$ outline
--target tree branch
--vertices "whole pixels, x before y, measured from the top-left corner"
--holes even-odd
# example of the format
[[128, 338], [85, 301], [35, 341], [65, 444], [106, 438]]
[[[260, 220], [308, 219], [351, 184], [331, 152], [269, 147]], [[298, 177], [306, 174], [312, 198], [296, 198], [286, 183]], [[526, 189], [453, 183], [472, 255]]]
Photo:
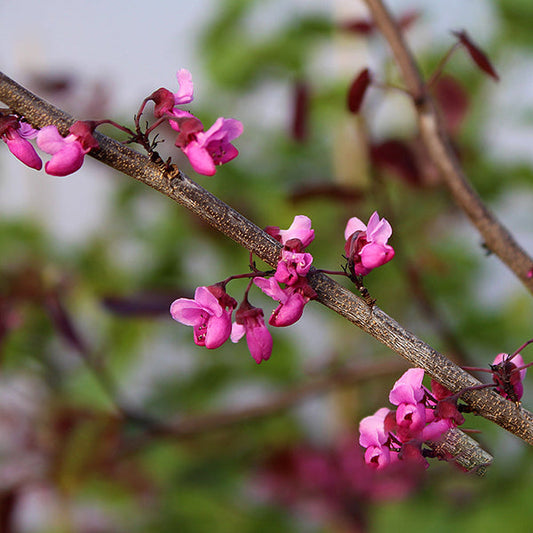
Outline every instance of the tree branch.
[[516, 275], [529, 291], [533, 293], [533, 278], [528, 275], [533, 268], [533, 260], [521, 247], [510, 233], [487, 207], [469, 182], [451, 145], [450, 140], [443, 127], [434, 103], [412, 54], [406, 44], [399, 28], [381, 0], [364, 0], [371, 12], [377, 26], [388, 42], [415, 105], [421, 137], [434, 163], [439, 170], [444, 181], [458, 206], [464, 211], [483, 238], [487, 248], [501, 259]]
[[[93, 157], [157, 190], [185, 207], [273, 267], [277, 264], [281, 245], [257, 226], [189, 178], [176, 167], [166, 170], [152, 162], [148, 158], [110, 138], [96, 133], [100, 148], [89, 152]], [[344, 317], [416, 366], [422, 368], [431, 376], [454, 393], [467, 387], [479, 385], [480, 382], [404, 328], [376, 306], [370, 308], [363, 300], [324, 274], [312, 270], [307, 278], [317, 293], [319, 302]], [[463, 397], [477, 413], [494, 422], [529, 443], [533, 445], [533, 415], [488, 389], [465, 392]], [[22, 115], [35, 127], [40, 128], [54, 123], [64, 135], [73, 121], [71, 117], [31, 93], [0, 72], [0, 100]]]

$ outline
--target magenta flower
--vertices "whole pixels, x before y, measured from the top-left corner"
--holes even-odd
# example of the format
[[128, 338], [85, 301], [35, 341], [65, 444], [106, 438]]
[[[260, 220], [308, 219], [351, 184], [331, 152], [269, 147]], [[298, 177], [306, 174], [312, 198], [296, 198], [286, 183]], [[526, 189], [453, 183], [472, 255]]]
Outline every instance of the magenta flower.
[[399, 405], [403, 403], [410, 404], [416, 404], [422, 401], [425, 395], [425, 391], [422, 385], [422, 381], [424, 376], [424, 370], [420, 368], [410, 368], [396, 381], [389, 395], [389, 401], [395, 405]]
[[201, 286], [196, 289], [194, 299], [180, 298], [171, 303], [170, 312], [173, 319], [188, 326], [193, 326], [194, 334], [194, 342], [199, 346], [204, 346], [209, 349], [219, 348], [229, 337], [231, 333], [231, 314], [236, 305], [236, 301], [232, 298], [217, 284], [209, 287]]
[[312, 255], [309, 253], [298, 253], [283, 249], [281, 253], [281, 258], [278, 264], [274, 278], [280, 283], [284, 283], [288, 285], [293, 285], [297, 283], [299, 279], [306, 276], [310, 269], [313, 259]]
[[42, 167], [42, 161], [32, 144], [27, 140], [37, 137], [37, 131], [27, 123], [19, 120], [15, 115], [8, 115], [6, 116], [0, 116], [0, 136], [6, 143], [8, 148], [15, 157], [28, 166], [39, 171]]
[[53, 156], [51, 160], [45, 164], [45, 171], [51, 175], [61, 177], [71, 174], [79, 169], [83, 165], [84, 157], [91, 149], [99, 147], [98, 143], [92, 134], [94, 130], [95, 124], [89, 121], [78, 121], [73, 124], [69, 130], [70, 134], [66, 137], [62, 137], [55, 125], [46, 126], [39, 131], [37, 137], [37, 143], [40, 149]]
[[381, 469], [388, 465], [391, 460], [389, 448], [387, 444], [389, 438], [389, 434], [385, 426], [386, 419], [390, 412], [389, 408], [382, 408], [372, 415], [364, 418], [360, 421], [359, 428], [360, 436], [359, 441], [360, 445], [366, 448], [365, 457], [365, 462], [369, 465], [377, 469]]
[[301, 318], [305, 305], [317, 295], [312, 288], [308, 285], [306, 280], [301, 278], [297, 284], [282, 289], [274, 278], [265, 279], [267, 278], [256, 277], [253, 281], [264, 293], [280, 303], [280, 304], [272, 313], [269, 319], [269, 324], [275, 327], [285, 327], [293, 324]]
[[356, 217], [352, 217], [348, 222], [345, 229], [345, 252], [350, 268], [355, 275], [362, 276], [366, 275], [372, 270], [390, 261], [394, 256], [394, 249], [387, 242], [392, 233], [392, 228], [386, 219], [379, 219], [378, 213], [374, 212], [370, 218], [367, 227], [362, 221]]
[[237, 343], [246, 333], [246, 338], [249, 350], [256, 363], [261, 363], [261, 361], [269, 359], [271, 355], [273, 342], [272, 337], [264, 322], [263, 313], [262, 309], [250, 305], [246, 298], [241, 304], [237, 310], [231, 333], [231, 342]]
[[238, 151], [230, 142], [242, 134], [243, 128], [242, 123], [235, 119], [218, 118], [208, 131], [204, 131], [201, 121], [192, 115], [183, 117], [178, 120], [171, 120], [170, 125], [179, 132], [175, 143], [186, 155], [195, 171], [204, 175], [214, 175], [216, 171], [216, 166], [226, 163], [237, 157]]
[[301, 243], [301, 249], [297, 251], [302, 251], [314, 240], [314, 230], [310, 228], [312, 223], [310, 218], [304, 215], [295, 216], [292, 225], [286, 230], [280, 230], [280, 228], [276, 226], [268, 226], [265, 230], [266, 232], [284, 245], [293, 239], [298, 239]]
[[174, 109], [175, 106], [189, 103], [194, 100], [193, 93], [194, 90], [191, 73], [185, 69], [180, 69], [177, 73], [177, 78], [179, 87], [178, 92], [174, 93], [165, 88], [161, 88], [154, 92], [145, 100], [153, 100], [155, 104], [154, 113], [155, 117], [160, 118], [167, 114], [171, 114], [180, 117], [188, 113], [183, 111]]

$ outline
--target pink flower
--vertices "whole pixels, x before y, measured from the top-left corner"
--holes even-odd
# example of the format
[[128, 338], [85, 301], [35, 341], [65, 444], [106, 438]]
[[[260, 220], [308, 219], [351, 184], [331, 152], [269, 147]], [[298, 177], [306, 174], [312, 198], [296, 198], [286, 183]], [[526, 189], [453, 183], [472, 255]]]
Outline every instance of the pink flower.
[[170, 312], [173, 319], [188, 326], [193, 326], [194, 332], [194, 342], [198, 345], [213, 349], [220, 347], [229, 337], [231, 332], [231, 314], [236, 305], [236, 301], [232, 298], [220, 286], [214, 285], [209, 287], [201, 286], [196, 289], [194, 299], [180, 298], [171, 303]]
[[195, 171], [204, 175], [214, 175], [216, 171], [216, 166], [229, 162], [238, 155], [238, 151], [230, 142], [242, 134], [243, 128], [242, 123], [235, 119], [218, 118], [208, 131], [204, 131], [201, 121], [191, 115], [182, 117], [177, 120], [170, 120], [171, 126], [179, 132], [175, 143], [186, 155]]
[[246, 333], [246, 338], [249, 350], [256, 363], [261, 363], [261, 361], [270, 359], [273, 341], [270, 333], [265, 325], [263, 315], [262, 309], [250, 305], [246, 298], [236, 311], [235, 321], [232, 326], [231, 337], [232, 342], [237, 343]]
[[517, 369], [526, 366], [520, 353], [514, 355], [510, 361], [508, 353], [499, 353], [494, 360], [491, 366], [494, 383], [499, 394], [512, 401], [519, 402], [523, 395], [524, 389], [522, 382], [527, 372], [527, 368]]
[[99, 146], [92, 134], [94, 130], [95, 124], [89, 121], [78, 121], [73, 124], [69, 130], [70, 134], [66, 137], [62, 137], [55, 125], [46, 126], [39, 131], [37, 137], [37, 143], [40, 149], [53, 156], [51, 160], [45, 164], [45, 171], [51, 175], [61, 177], [68, 175], [76, 171], [82, 166], [85, 156], [90, 150]]
[[352, 217], [348, 222], [345, 229], [345, 252], [349, 265], [351, 271], [356, 275], [363, 276], [368, 274], [371, 270], [380, 266], [391, 260], [394, 256], [394, 249], [387, 242], [392, 233], [392, 228], [386, 219], [379, 219], [378, 213], [374, 212], [370, 218], [367, 227], [362, 221], [356, 217]]
[[425, 391], [422, 386], [422, 382], [424, 375], [424, 370], [420, 368], [411, 368], [404, 373], [395, 383], [389, 395], [389, 401], [395, 405], [399, 405], [403, 403], [412, 404], [416, 404], [422, 401], [425, 395]]
[[5, 116], [0, 116], [0, 135], [13, 155], [26, 165], [39, 171], [42, 167], [42, 162], [31, 143], [27, 139], [35, 138], [38, 132], [27, 123], [20, 121], [15, 115], [9, 115]]
[[306, 276], [310, 269], [313, 259], [312, 255], [309, 253], [298, 253], [283, 249], [281, 253], [281, 258], [277, 266], [276, 272], [274, 277], [278, 282], [287, 284], [288, 285], [293, 285], [297, 283], [299, 279]]
[[193, 93], [193, 85], [191, 73], [185, 69], [180, 69], [177, 73], [177, 78], [179, 87], [178, 92], [174, 93], [164, 88], [160, 88], [146, 99], [155, 101], [154, 115], [158, 118], [162, 118], [165, 114], [172, 114], [176, 116], [182, 116], [183, 111], [174, 109], [175, 106], [189, 103], [194, 100]]
[[317, 295], [312, 288], [308, 285], [306, 280], [301, 280], [296, 284], [282, 289], [274, 278], [264, 278], [258, 277], [253, 280], [255, 285], [259, 287], [264, 293], [280, 303], [280, 305], [273, 311], [269, 320], [269, 324], [275, 327], [285, 327], [293, 324], [302, 317], [304, 306]]
[[391, 462], [389, 446], [386, 444], [390, 437], [385, 427], [386, 419], [390, 412], [389, 408], [381, 408], [372, 415], [364, 418], [360, 421], [359, 428], [360, 435], [359, 444], [365, 448], [365, 462], [369, 465], [381, 470]]
[[295, 216], [292, 225], [286, 230], [280, 230], [280, 228], [276, 226], [268, 226], [265, 230], [266, 232], [284, 245], [287, 245], [288, 242], [293, 239], [298, 239], [301, 243], [301, 252], [313, 241], [315, 232], [311, 227], [312, 222], [310, 218], [304, 215]]

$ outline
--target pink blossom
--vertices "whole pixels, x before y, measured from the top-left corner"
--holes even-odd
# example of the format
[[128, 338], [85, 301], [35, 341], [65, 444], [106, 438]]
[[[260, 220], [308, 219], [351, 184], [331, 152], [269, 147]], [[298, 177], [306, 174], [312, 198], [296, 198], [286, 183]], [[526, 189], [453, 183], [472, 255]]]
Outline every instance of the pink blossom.
[[424, 375], [424, 370], [420, 368], [411, 368], [404, 373], [395, 383], [389, 395], [389, 401], [395, 405], [399, 405], [403, 403], [416, 404], [423, 400], [425, 393], [422, 383]]
[[280, 230], [280, 228], [276, 226], [268, 226], [265, 230], [266, 232], [284, 245], [287, 245], [288, 242], [293, 239], [298, 239], [301, 244], [301, 251], [307, 247], [314, 239], [314, 230], [310, 228], [312, 223], [310, 218], [304, 215], [296, 215], [290, 227], [286, 230]]
[[298, 253], [283, 249], [281, 253], [281, 258], [277, 266], [276, 272], [274, 277], [278, 282], [287, 284], [288, 285], [293, 285], [297, 283], [300, 277], [305, 277], [309, 271], [313, 260], [311, 253]]
[[235, 321], [232, 326], [231, 337], [232, 342], [237, 343], [246, 333], [246, 338], [249, 350], [256, 363], [261, 363], [261, 361], [269, 359], [271, 355], [273, 342], [272, 337], [266, 326], [265, 326], [262, 309], [250, 305], [246, 298], [236, 311]]
[[174, 109], [175, 106], [189, 103], [194, 100], [193, 93], [194, 90], [191, 73], [185, 69], [180, 69], [177, 73], [177, 77], [179, 88], [177, 92], [173, 93], [167, 89], [161, 87], [146, 99], [155, 101], [154, 115], [158, 118], [160, 118], [167, 114], [171, 114], [175, 116], [183, 116], [184, 111]]
[[27, 123], [19, 120], [15, 115], [8, 115], [6, 116], [0, 116], [0, 136], [6, 143], [8, 148], [15, 157], [28, 166], [39, 171], [42, 167], [42, 162], [31, 143], [27, 140], [36, 137], [37, 131]]
[[316, 294], [306, 281], [301, 279], [297, 284], [282, 289], [274, 278], [264, 278], [258, 277], [253, 280], [255, 285], [259, 287], [264, 293], [281, 303], [273, 312], [269, 320], [269, 324], [276, 327], [285, 327], [293, 324], [301, 318], [304, 307]]
[[390, 412], [389, 408], [381, 408], [372, 415], [364, 418], [360, 421], [359, 428], [360, 436], [359, 441], [360, 445], [366, 448], [365, 455], [365, 462], [369, 465], [381, 470], [390, 463], [390, 451], [387, 442], [389, 439], [389, 435], [385, 427], [385, 421]]
[[68, 175], [78, 170], [83, 165], [84, 157], [91, 149], [99, 147], [98, 143], [92, 134], [95, 124], [89, 121], [78, 121], [73, 124], [69, 130], [70, 134], [66, 137], [62, 137], [55, 125], [46, 126], [39, 131], [37, 137], [37, 143], [40, 149], [53, 156], [51, 160], [45, 164], [45, 171], [51, 175], [61, 177]]
[[214, 175], [216, 171], [216, 166], [229, 162], [238, 155], [238, 151], [230, 142], [242, 134], [243, 128], [242, 123], [235, 119], [218, 118], [208, 131], [204, 131], [201, 121], [192, 115], [183, 116], [177, 120], [170, 120], [171, 126], [179, 132], [175, 143], [186, 155], [195, 171], [204, 175]]
[[345, 229], [345, 253], [349, 263], [350, 269], [356, 275], [363, 276], [368, 274], [372, 270], [390, 261], [394, 256], [394, 249], [387, 242], [392, 233], [392, 228], [386, 219], [380, 219], [378, 213], [374, 212], [369, 219], [367, 227], [358, 217], [352, 217], [348, 222]]
[[229, 337], [231, 333], [231, 314], [236, 305], [236, 301], [228, 295], [220, 286], [215, 285], [209, 287], [201, 286], [196, 289], [194, 299], [180, 298], [171, 303], [170, 312], [173, 319], [188, 326], [193, 326], [194, 332], [194, 342], [198, 345], [213, 349], [220, 347]]

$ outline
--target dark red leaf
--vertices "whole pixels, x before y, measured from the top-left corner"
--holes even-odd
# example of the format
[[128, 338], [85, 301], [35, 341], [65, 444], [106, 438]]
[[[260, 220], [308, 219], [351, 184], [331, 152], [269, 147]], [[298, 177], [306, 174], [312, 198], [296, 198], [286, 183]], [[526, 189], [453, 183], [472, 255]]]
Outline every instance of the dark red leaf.
[[463, 46], [465, 46], [473, 60], [480, 69], [497, 81], [499, 81], [499, 77], [487, 56], [470, 38], [466, 31], [462, 30], [463, 31], [455, 31], [451, 33], [457, 37]]
[[391, 139], [378, 144], [371, 146], [371, 157], [373, 164], [382, 169], [386, 169], [395, 173], [402, 179], [410, 184], [419, 185], [421, 181], [419, 169], [415, 155], [410, 147], [403, 141]]
[[309, 105], [309, 86], [305, 83], [300, 81], [295, 84], [293, 102], [294, 108], [291, 132], [293, 137], [296, 141], [302, 142], [306, 139], [308, 131]]
[[448, 131], [453, 135], [457, 133], [469, 108], [469, 98], [467, 93], [461, 85], [451, 76], [444, 76], [438, 79], [434, 86], [433, 91], [436, 100], [442, 112]]
[[367, 89], [371, 82], [371, 74], [368, 68], [366, 68], [355, 78], [350, 87], [347, 100], [348, 109], [353, 113], [358, 113]]
[[403, 14], [398, 20], [398, 26], [403, 30], [407, 30], [415, 22], [420, 18], [420, 12], [412, 10], [414, 11], [409, 11]]
[[340, 29], [354, 33], [367, 36], [371, 34], [375, 31], [375, 25], [372, 20], [357, 18], [359, 19], [355, 19], [349, 20], [340, 24]]

